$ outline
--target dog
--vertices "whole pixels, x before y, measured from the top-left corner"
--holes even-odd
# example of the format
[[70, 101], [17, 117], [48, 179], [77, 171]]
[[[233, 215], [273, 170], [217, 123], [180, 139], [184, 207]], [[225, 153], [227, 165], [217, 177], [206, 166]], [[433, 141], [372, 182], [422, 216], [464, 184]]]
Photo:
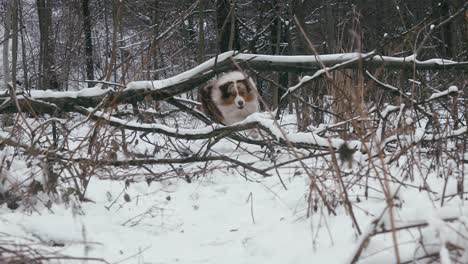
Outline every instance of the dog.
[[230, 125], [242, 121], [248, 116], [259, 111], [258, 92], [253, 80], [240, 71], [234, 71], [223, 74], [218, 78], [209, 82], [207, 85], [199, 89], [199, 101], [201, 101], [201, 110], [206, 114], [216, 121], [225, 125]]

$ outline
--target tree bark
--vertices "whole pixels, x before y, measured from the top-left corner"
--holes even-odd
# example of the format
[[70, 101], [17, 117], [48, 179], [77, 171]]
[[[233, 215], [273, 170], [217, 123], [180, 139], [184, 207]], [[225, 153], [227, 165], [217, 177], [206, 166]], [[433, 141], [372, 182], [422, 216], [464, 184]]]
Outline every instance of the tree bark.
[[12, 86], [14, 91], [16, 91], [17, 81], [17, 71], [18, 49], [18, 0], [12, 0], [12, 53]]
[[233, 49], [238, 50], [240, 49], [239, 29], [237, 23], [235, 16], [235, 5], [231, 5], [228, 0], [216, 0], [217, 26], [217, 30], [218, 48], [220, 52], [225, 52]]
[[[272, 0], [272, 7], [273, 21], [270, 26], [270, 38], [271, 54], [276, 55], [280, 55], [281, 29], [280, 14], [280, 9], [278, 0]], [[278, 107], [280, 97], [279, 92], [279, 87], [275, 85], [276, 86], [272, 86], [272, 105], [273, 109]], [[280, 83], [280, 73], [277, 73], [277, 82]]]
[[[153, 73], [151, 77], [148, 77], [155, 80], [159, 79], [159, 70], [158, 72], [159, 64], [159, 40], [155, 37], [159, 35], [159, 31], [158, 27], [154, 27], [153, 32], [153, 36], [154, 36], [151, 44], [149, 58], [150, 56], [149, 73], [152, 70]], [[151, 14], [152, 16], [152, 24], [155, 25], [159, 23], [159, 14], [158, 12], [159, 4], [158, 0], [153, 3], [153, 9]]]
[[54, 45], [54, 41], [52, 32], [52, 11], [51, 0], [37, 0], [38, 16], [39, 21], [40, 39], [39, 69], [40, 76], [39, 81], [39, 87], [43, 88], [47, 87], [50, 89], [59, 89], [59, 83], [57, 77], [54, 55], [55, 51]]
[[198, 63], [202, 63], [204, 61], [205, 51], [205, 30], [204, 26], [205, 22], [205, 13], [204, 15], [205, 9], [205, 2], [204, 0], [200, 0], [199, 3], [198, 7], [199, 17], [198, 25], [199, 29], [199, 33], [198, 37], [199, 39], [198, 52]]
[[333, 15], [332, 2], [331, 0], [325, 0], [324, 4], [325, 8], [325, 12], [326, 22], [325, 28], [327, 44], [327, 48], [328, 53], [333, 53], [338, 52], [336, 45], [336, 37], [335, 24], [335, 20]]
[[30, 90], [29, 72], [26, 48], [26, 43], [24, 35], [24, 23], [22, 10], [23, 10], [22, 2], [20, 0], [18, 4], [19, 22], [19, 33], [21, 37], [22, 60], [23, 82], [23, 88], [28, 91]]
[[11, 77], [10, 68], [9, 56], [10, 44], [11, 20], [11, 16], [10, 16], [12, 8], [12, 2], [8, 0], [6, 7], [6, 11], [4, 15], [4, 23], [3, 44], [3, 48], [2, 52], [3, 58], [2, 62], [3, 64], [3, 76], [5, 89], [8, 89], [8, 84], [10, 81], [10, 75]]
[[122, 10], [122, 2], [117, 0], [113, 0], [112, 5], [112, 18], [113, 22], [112, 43], [111, 53], [110, 56], [111, 56], [110, 61], [107, 65], [105, 81], [108, 82], [110, 81], [114, 72], [114, 82], [117, 82], [116, 77], [116, 66], [117, 48], [118, 50], [117, 43], [117, 35], [120, 30], [121, 14]]
[[[467, 48], [468, 40], [468, 35], [466, 35], [467, 31], [466, 31], [468, 19], [468, 11], [465, 10], [465, 14], [459, 16], [449, 23], [448, 23], [447, 27], [449, 43], [448, 44], [448, 53], [449, 57], [455, 59], [459, 57], [463, 51], [463, 47]], [[463, 7], [464, 1], [462, 0], [453, 0], [449, 2], [449, 15], [451, 15], [461, 8]]]
[[[85, 47], [86, 69], [86, 76], [88, 80], [94, 80], [94, 69], [93, 50], [92, 31], [91, 22], [91, 18], [89, 6], [89, 0], [82, 0], [83, 23], [83, 26], [85, 38]], [[88, 87], [93, 87], [95, 84], [92, 82], [88, 82]]]

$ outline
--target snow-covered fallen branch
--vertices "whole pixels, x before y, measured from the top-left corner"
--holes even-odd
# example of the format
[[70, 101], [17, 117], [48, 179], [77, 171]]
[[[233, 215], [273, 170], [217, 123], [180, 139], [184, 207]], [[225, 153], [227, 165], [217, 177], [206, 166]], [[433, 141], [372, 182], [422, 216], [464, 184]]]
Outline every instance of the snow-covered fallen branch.
[[[130, 130], [161, 134], [171, 137], [188, 140], [195, 140], [224, 137], [231, 137], [235, 134], [242, 131], [254, 129], [259, 129], [271, 137], [273, 144], [290, 145], [295, 147], [327, 149], [331, 146], [333, 149], [338, 149], [346, 142], [351, 149], [361, 150], [361, 143], [358, 141], [347, 141], [337, 138], [326, 138], [310, 132], [285, 133], [271, 117], [268, 113], [256, 113], [249, 116], [243, 121], [233, 125], [227, 126], [216, 124], [209, 125], [202, 128], [195, 129], [189, 128], [175, 128], [160, 124], [143, 124], [133, 121], [129, 121], [112, 116], [110, 114], [79, 107], [77, 111], [85, 115], [91, 115], [91, 119], [103, 121], [112, 126]], [[252, 144], [263, 145], [268, 144], [263, 140], [255, 140], [243, 137], [236, 137], [235, 139]]]
[[233, 133], [255, 128], [258, 124], [254, 122], [244, 122], [231, 126], [225, 126], [218, 124], [213, 124], [199, 129], [187, 128], [175, 128], [160, 124], [144, 124], [133, 121], [129, 121], [115, 117], [101, 111], [94, 111], [94, 109], [88, 108], [77, 107], [77, 111], [86, 115], [91, 115], [92, 119], [105, 121], [107, 123], [112, 126], [118, 127], [134, 131], [139, 131], [144, 132], [161, 134], [172, 137], [189, 140], [195, 140], [212, 138], [218, 136], [226, 136]]
[[[322, 55], [292, 56], [248, 54], [229, 51], [218, 55], [194, 68], [169, 78], [151, 81], [138, 81], [130, 82], [125, 88], [117, 90], [110, 88], [101, 89], [102, 83], [93, 88], [89, 88], [78, 91], [63, 91], [39, 90], [31, 91], [30, 95], [17, 95], [19, 104], [23, 111], [35, 111], [36, 113], [73, 112], [75, 106], [90, 107], [96, 107], [107, 95], [111, 103], [133, 103], [143, 101], [148, 95], [155, 100], [164, 100], [194, 89], [209, 80], [216, 74], [233, 68], [232, 59], [241, 66], [245, 66], [256, 71], [277, 71], [301, 73], [320, 70], [315, 75], [319, 76], [326, 69], [322, 69], [321, 62], [328, 70], [337, 69], [346, 69], [355, 68], [359, 65], [374, 67], [406, 68], [423, 69], [460, 69], [468, 67], [468, 62], [459, 62], [442, 59], [432, 59], [424, 61], [419, 61], [412, 56], [404, 57], [379, 56], [374, 53], [347, 53]], [[13, 113], [18, 111], [16, 105], [8, 101], [10, 97], [6, 91], [0, 91], [0, 106], [0, 113]], [[305, 77], [304, 83], [318, 77]], [[48, 108], [44, 103], [49, 103]]]

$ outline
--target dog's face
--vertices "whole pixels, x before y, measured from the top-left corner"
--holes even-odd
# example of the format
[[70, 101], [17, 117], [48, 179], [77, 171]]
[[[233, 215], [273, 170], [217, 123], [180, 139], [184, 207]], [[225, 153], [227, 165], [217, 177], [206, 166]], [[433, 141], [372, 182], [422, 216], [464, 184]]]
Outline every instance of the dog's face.
[[229, 105], [233, 104], [239, 109], [243, 109], [246, 103], [253, 101], [256, 97], [255, 94], [256, 90], [252, 89], [252, 84], [250, 84], [248, 79], [241, 80], [229, 81], [220, 85], [219, 87], [221, 94], [221, 100], [223, 105]]
[[226, 125], [229, 125], [240, 121], [246, 118], [250, 114], [257, 112], [259, 107], [258, 102], [257, 89], [252, 79], [239, 71], [234, 71], [223, 74], [218, 78], [210, 82], [204, 87], [199, 89], [199, 99], [202, 103], [201, 110], [217, 121]]

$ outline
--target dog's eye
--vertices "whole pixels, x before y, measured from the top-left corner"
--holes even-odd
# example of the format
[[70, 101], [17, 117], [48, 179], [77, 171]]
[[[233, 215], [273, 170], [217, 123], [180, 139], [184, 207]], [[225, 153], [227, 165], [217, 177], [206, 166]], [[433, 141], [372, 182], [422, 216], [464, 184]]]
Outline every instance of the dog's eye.
[[229, 83], [225, 83], [227, 84], [222, 85], [219, 87], [220, 89], [223, 93], [227, 93], [229, 89], [230, 84]]

